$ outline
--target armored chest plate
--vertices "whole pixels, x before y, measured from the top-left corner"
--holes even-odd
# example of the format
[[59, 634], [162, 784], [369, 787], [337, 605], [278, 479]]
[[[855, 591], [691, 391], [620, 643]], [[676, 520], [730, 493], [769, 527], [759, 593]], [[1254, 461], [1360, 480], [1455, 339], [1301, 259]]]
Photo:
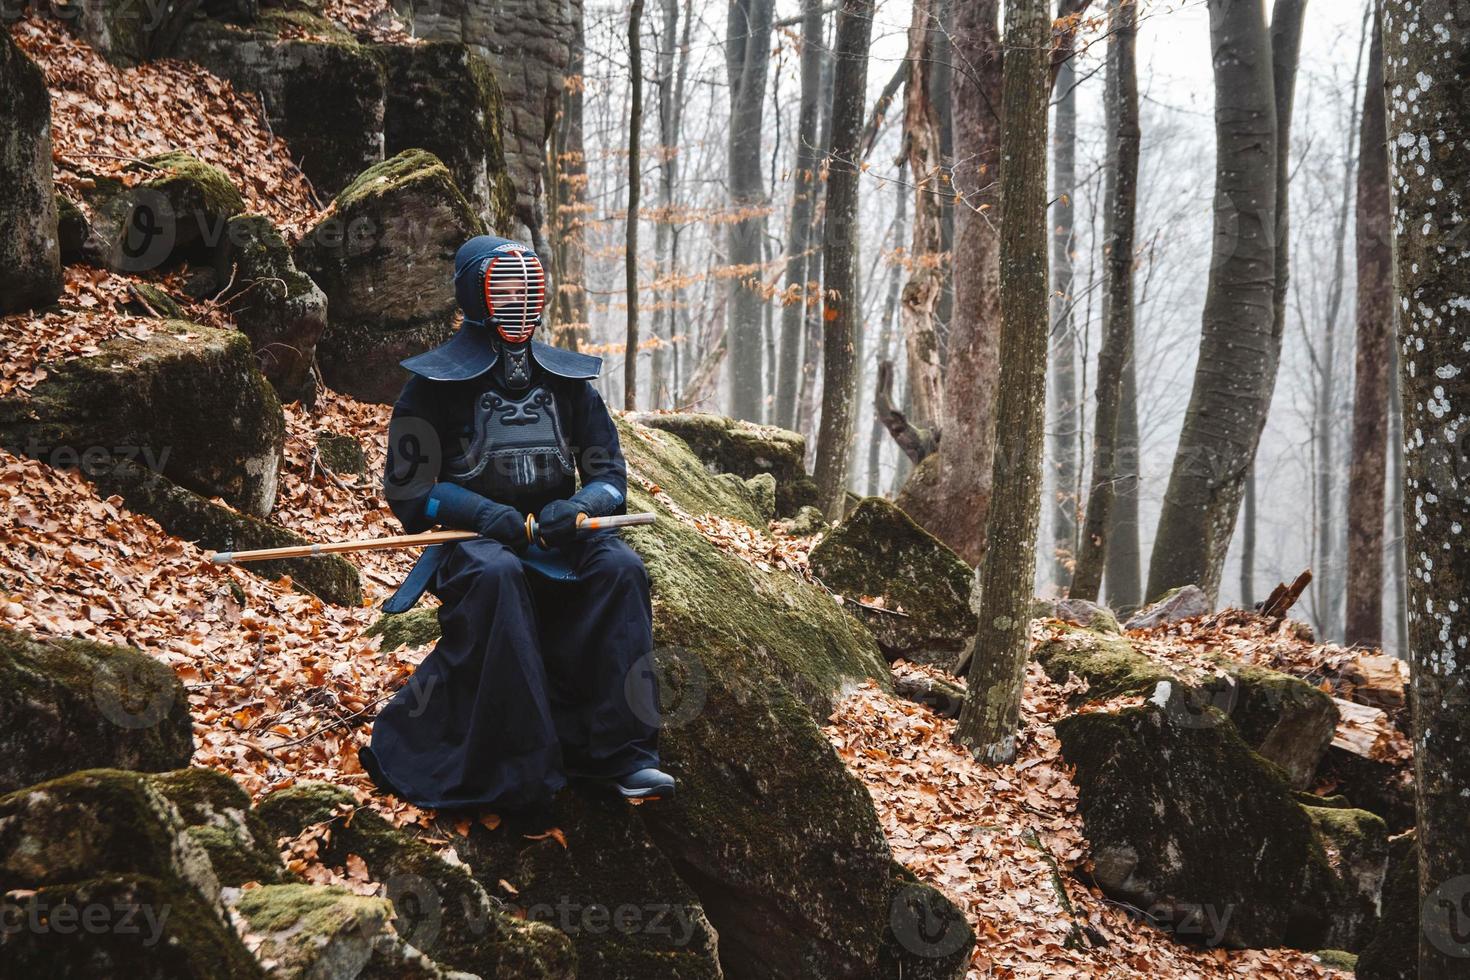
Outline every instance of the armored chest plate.
[[574, 462], [552, 392], [539, 384], [517, 398], [495, 390], [484, 391], [475, 401], [470, 435], [463, 453], [445, 460], [447, 478], [493, 499], [505, 501], [556, 491], [574, 474]]

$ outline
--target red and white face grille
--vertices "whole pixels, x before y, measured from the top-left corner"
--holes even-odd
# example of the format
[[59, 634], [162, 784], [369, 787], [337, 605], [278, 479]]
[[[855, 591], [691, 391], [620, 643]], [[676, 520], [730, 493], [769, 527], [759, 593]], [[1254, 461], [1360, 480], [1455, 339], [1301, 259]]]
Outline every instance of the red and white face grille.
[[530, 338], [539, 322], [543, 311], [545, 295], [545, 274], [538, 257], [526, 251], [510, 250], [494, 256], [486, 271], [484, 281], [486, 307], [503, 339], [511, 343], [522, 343]]

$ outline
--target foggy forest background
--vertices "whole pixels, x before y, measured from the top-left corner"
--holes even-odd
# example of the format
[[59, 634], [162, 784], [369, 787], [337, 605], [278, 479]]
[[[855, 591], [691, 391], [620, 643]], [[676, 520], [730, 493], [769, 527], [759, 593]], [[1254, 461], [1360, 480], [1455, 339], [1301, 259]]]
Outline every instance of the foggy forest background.
[[[732, 206], [730, 190], [731, 75], [726, 53], [741, 34], [726, 5], [654, 0], [641, 12], [638, 242], [638, 409], [686, 408], [737, 414], [721, 342], [735, 290], [757, 295], [765, 344], [760, 422], [780, 423], [775, 378], [784, 313], [803, 300], [786, 275], [793, 175], [798, 169], [802, 9], [796, 0], [775, 2], [759, 135], [762, 207]], [[1291, 264], [1282, 364], [1254, 472], [1254, 513], [1243, 507], [1218, 594], [1221, 604], [1258, 602], [1272, 586], [1311, 566], [1315, 579], [1300, 608], [1325, 641], [1343, 639], [1347, 493], [1354, 375], [1354, 189], [1373, 6], [1371, 2], [1314, 3], [1304, 21], [1290, 152]], [[1143, 0], [1138, 13], [1140, 152], [1135, 259], [1134, 372], [1137, 386], [1139, 555], [1146, 564], [1195, 371], [1210, 254], [1215, 147], [1208, 11], [1203, 0]], [[601, 381], [608, 404], [623, 404], [629, 132], [635, 114], [629, 36], [630, 5], [588, 1], [582, 9], [582, 75], [568, 104], [581, 123], [563, 113], [549, 154], [547, 236], [560, 261], [557, 330], [612, 356]], [[1086, 499], [1103, 310], [1106, 3], [1096, 3], [1082, 24], [1074, 56], [1053, 90], [1051, 197], [1056, 215], [1056, 106], [1071, 92], [1077, 117], [1071, 292], [1054, 296], [1048, 386], [1046, 478], [1036, 580], [1039, 594], [1053, 593], [1068, 571], [1075, 532], [1057, 517]], [[905, 0], [885, 0], [874, 8], [865, 111], [872, 146], [861, 161], [859, 212], [860, 368], [847, 483], [852, 492], [895, 494], [911, 469], [895, 441], [874, 422], [873, 402], [880, 362], [893, 362], [895, 401], [907, 392], [898, 292], [914, 269], [910, 251], [916, 187], [903, 157], [904, 75], [913, 5]], [[949, 157], [948, 40], [952, 0], [929, 0], [931, 86], [942, 139], [938, 184], [948, 243], [954, 220], [944, 189]], [[1385, 561], [1383, 648], [1403, 655], [1403, 568], [1392, 556]], [[730, 263], [728, 231], [732, 220], [759, 220], [764, 259], [756, 269]], [[1402, 555], [1398, 454], [1390, 448], [1385, 547], [1387, 556]], [[813, 451], [822, 395], [819, 357], [796, 423]], [[952, 293], [946, 252], [937, 315], [941, 340], [948, 325]], [[829, 54], [836, 16], [826, 5], [824, 55]], [[1243, 566], [1244, 537], [1254, 525], [1254, 560]], [[1066, 473], [1066, 455], [1082, 461], [1082, 472]], [[1399, 445], [1391, 409], [1389, 447]], [[1073, 378], [1056, 373], [1070, 359]]]

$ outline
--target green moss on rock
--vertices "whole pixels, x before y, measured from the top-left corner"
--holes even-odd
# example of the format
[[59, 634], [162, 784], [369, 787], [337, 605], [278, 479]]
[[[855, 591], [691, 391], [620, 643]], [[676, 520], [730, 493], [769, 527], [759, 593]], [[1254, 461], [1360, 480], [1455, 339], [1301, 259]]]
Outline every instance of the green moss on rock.
[[1310, 783], [1318, 764], [1331, 741], [1338, 721], [1338, 711], [1331, 697], [1303, 680], [1280, 672], [1252, 665], [1243, 665], [1222, 657], [1218, 659], [1225, 676], [1205, 684], [1208, 689], [1223, 692], [1225, 684], [1234, 686], [1227, 696], [1230, 716], [1245, 741], [1264, 757], [1281, 766], [1296, 789], [1303, 789]]
[[1056, 724], [1066, 762], [1076, 767], [1075, 781], [1096, 882], [1108, 896], [1134, 905], [1183, 939], [1241, 947], [1292, 945], [1318, 949], [1327, 927], [1327, 910], [1311, 888], [1326, 868], [1326, 859], [1308, 816], [1295, 800], [1281, 771], [1252, 752], [1224, 717], [1209, 708], [1207, 717], [1146, 705], [1113, 713], [1097, 712], [1069, 716]]
[[[223, 507], [174, 484], [160, 474], [129, 463], [118, 463], [96, 474], [95, 481], [104, 495], [118, 494], [130, 510], [152, 516], [169, 535], [195, 542], [203, 548], [221, 552], [305, 545], [310, 540], [279, 525]], [[244, 569], [269, 580], [289, 576], [293, 587], [335, 605], [361, 606], [363, 599], [358, 568], [337, 554], [246, 563]]]
[[906, 615], [871, 611], [853, 605], [854, 613], [870, 628], [886, 657], [928, 664], [953, 664], [976, 631], [976, 616], [970, 606], [971, 570], [958, 556], [883, 497], [867, 497], [811, 551], [812, 572], [830, 588], [854, 601], [863, 596], [882, 597], [888, 610], [900, 611]]
[[368, 465], [366, 454], [357, 439], [349, 435], [327, 432], [323, 432], [317, 438], [317, 448], [321, 461], [337, 475], [366, 476]]
[[435, 643], [441, 634], [437, 607], [415, 609], [406, 613], [382, 615], [366, 632], [365, 636], [382, 636], [381, 649], [386, 652], [406, 647], [415, 648]]
[[328, 296], [328, 327], [318, 347], [323, 377], [330, 387], [366, 400], [392, 403], [408, 376], [398, 361], [443, 342], [453, 331], [457, 308], [452, 285], [454, 255], [465, 240], [483, 231], [483, 223], [455, 184], [450, 171], [433, 153], [410, 149], [364, 171], [339, 194], [329, 214], [298, 245], [297, 260]]
[[[307, 825], [331, 820], [331, 833], [320, 854], [322, 861], [338, 867], [352, 854], [362, 857], [372, 878], [384, 882], [394, 907], [393, 920], [398, 936], [442, 964], [479, 975], [551, 980], [575, 975], [575, 957], [566, 938], [545, 925], [517, 918], [475, 880], [465, 866], [448, 863], [423, 841], [395, 827], [370, 810], [349, 809], [350, 821], [343, 814], [343, 808], [356, 805], [352, 792], [323, 783], [302, 783], [266, 796], [257, 812], [276, 837], [296, 836]], [[499, 893], [497, 878], [490, 877], [487, 885]]]
[[142, 875], [95, 874], [85, 880], [47, 885], [19, 898], [6, 898], [7, 913], [28, 922], [46, 923], [47, 927], [6, 930], [2, 972], [12, 977], [116, 977], [179, 980], [260, 980], [266, 975], [232, 929], [197, 894], [175, 882]]
[[243, 198], [223, 171], [182, 152], [168, 152], [131, 163], [126, 168], [138, 178], [131, 186], [115, 179], [96, 177], [84, 195], [92, 216], [82, 251], [87, 260], [122, 272], [145, 273], [189, 259], [207, 261], [226, 221], [244, 209]]
[[271, 975], [285, 978], [356, 977], [374, 957], [374, 940], [391, 934], [392, 904], [385, 899], [355, 895], [339, 887], [292, 884], [262, 886], [242, 892], [236, 900], [235, 911], [245, 920], [251, 938], [259, 944], [255, 954], [263, 961], [272, 963]]
[[278, 399], [256, 367], [249, 345], [241, 334], [181, 321], [162, 321], [148, 340], [125, 337], [104, 342], [96, 355], [46, 365], [48, 376], [26, 395], [0, 397], [0, 443], [58, 466], [77, 465], [96, 471], [109, 465], [109, 456], [134, 460], [160, 470], [170, 480], [205, 496], [219, 496], [246, 513], [263, 516], [274, 506], [284, 441], [284, 420]]
[[816, 503], [815, 485], [805, 471], [805, 438], [796, 432], [705, 413], [646, 413], [635, 416], [636, 422], [679, 435], [711, 472], [732, 474], [746, 479], [768, 473], [776, 480], [776, 514], [785, 518], [795, 515], [801, 507]]
[[151, 783], [148, 775], [113, 769], [87, 769], [19, 790], [0, 798], [0, 892], [82, 880], [106, 873], [147, 876], [180, 883], [195, 890], [207, 904], [218, 902], [220, 889], [207, 855], [187, 833], [177, 810]]
[[248, 794], [228, 775], [218, 770], [199, 767], [176, 770], [153, 777], [150, 783], [175, 806], [190, 835], [208, 854], [216, 876], [223, 886], [238, 887], [249, 882], [278, 883], [288, 878], [270, 831], [253, 811]]
[[1419, 866], [1415, 833], [1411, 831], [1394, 838], [1390, 843], [1388, 865], [1382, 896], [1381, 915], [1359, 956], [1355, 969], [1357, 980], [1416, 980], [1420, 927]]
[[1124, 638], [1073, 626], [1058, 626], [1035, 649], [1033, 655], [1053, 681], [1063, 683], [1070, 672], [1087, 681], [1090, 687], [1086, 693], [1074, 696], [1074, 703], [1106, 700], [1117, 696], [1149, 693], [1162, 681], [1175, 681], [1173, 675], [1139, 652]]
[[1327, 911], [1329, 925], [1321, 946], [1357, 952], [1367, 945], [1377, 924], [1389, 856], [1388, 829], [1382, 818], [1361, 809], [1304, 806], [1326, 855], [1327, 874], [1315, 887]]
[[167, 665], [137, 650], [80, 640], [41, 640], [0, 627], [0, 792], [7, 792], [81, 768], [110, 767], [140, 770], [166, 770], [187, 764], [194, 747], [187, 697], [181, 683]]

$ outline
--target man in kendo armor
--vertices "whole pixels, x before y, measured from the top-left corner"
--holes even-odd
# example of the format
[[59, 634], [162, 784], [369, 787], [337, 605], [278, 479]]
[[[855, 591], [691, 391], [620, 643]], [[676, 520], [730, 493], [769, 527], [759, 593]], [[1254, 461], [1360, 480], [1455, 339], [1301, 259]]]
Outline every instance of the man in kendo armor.
[[384, 610], [404, 612], [428, 589], [439, 598], [440, 641], [378, 716], [361, 764], [380, 787], [425, 808], [531, 808], [543, 805], [571, 778], [589, 779], [630, 799], [672, 797], [675, 780], [659, 768], [656, 681], [651, 671], [652, 629], [649, 577], [638, 555], [611, 530], [578, 534], [578, 519], [625, 512], [626, 466], [614, 422], [592, 382], [602, 359], [533, 341], [545, 301], [545, 275], [535, 252], [519, 242], [481, 235], [458, 249], [454, 287], [465, 321], [447, 344], [401, 362], [412, 374], [393, 409], [384, 486], [390, 508], [410, 534], [441, 526], [476, 531], [481, 537], [428, 548]]

